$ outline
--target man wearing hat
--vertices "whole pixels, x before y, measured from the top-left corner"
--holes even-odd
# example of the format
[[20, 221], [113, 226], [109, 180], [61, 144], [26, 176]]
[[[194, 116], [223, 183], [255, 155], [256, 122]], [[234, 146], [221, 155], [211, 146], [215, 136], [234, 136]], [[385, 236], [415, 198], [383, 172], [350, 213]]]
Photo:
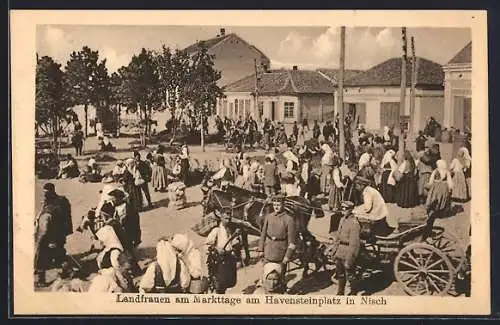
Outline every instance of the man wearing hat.
[[336, 277], [338, 280], [338, 290], [337, 295], [344, 295], [346, 285], [349, 281], [351, 285], [351, 293], [353, 293], [352, 288], [352, 274], [354, 263], [359, 253], [360, 247], [360, 225], [357, 219], [353, 214], [354, 204], [348, 200], [341, 203], [341, 211], [342, 215], [336, 235], [336, 240], [339, 246], [335, 254], [336, 268]]
[[[284, 211], [284, 196], [278, 195], [273, 197], [273, 205], [274, 213], [267, 215], [264, 220], [258, 247], [259, 255], [264, 258], [264, 262], [267, 263], [271, 262], [283, 264], [285, 266], [289, 262], [296, 245], [297, 232], [295, 222], [293, 218]], [[286, 267], [282, 268], [284, 274]]]
[[37, 278], [36, 281], [38, 285], [45, 285], [45, 271], [51, 266], [51, 262], [55, 262], [56, 266], [65, 261], [66, 255], [65, 245], [67, 236], [73, 233], [73, 229], [71, 215], [71, 207], [70, 203], [66, 197], [57, 195], [54, 184], [48, 183], [43, 186], [44, 194], [44, 199], [41, 210], [35, 221], [35, 270]]

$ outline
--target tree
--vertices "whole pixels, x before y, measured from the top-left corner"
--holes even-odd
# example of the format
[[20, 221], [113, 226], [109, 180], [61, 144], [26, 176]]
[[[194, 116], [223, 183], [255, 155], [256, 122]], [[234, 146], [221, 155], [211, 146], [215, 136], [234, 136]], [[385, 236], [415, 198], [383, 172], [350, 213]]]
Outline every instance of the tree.
[[65, 117], [65, 108], [62, 101], [62, 83], [63, 73], [61, 70], [61, 65], [57, 63], [49, 56], [44, 56], [37, 60], [36, 76], [35, 118], [37, 126], [41, 128], [46, 134], [52, 134], [55, 143], [57, 142], [59, 130], [60, 119]]
[[181, 117], [185, 108], [189, 101], [187, 97], [186, 89], [189, 79], [190, 59], [186, 52], [178, 50], [173, 51], [168, 47], [162, 46], [162, 52], [156, 55], [156, 59], [162, 95], [163, 106], [169, 109], [172, 121], [173, 129], [173, 134], [170, 142], [174, 142], [176, 136], [177, 116]]
[[123, 80], [119, 72], [124, 70], [124, 66], [117, 71], [113, 73], [110, 77], [109, 82], [109, 103], [111, 107], [115, 114], [116, 120], [116, 129], [118, 136], [120, 132], [120, 115], [122, 106], [125, 103], [124, 86]]
[[88, 134], [87, 126], [88, 124], [88, 106], [93, 105], [98, 106], [98, 93], [100, 88], [99, 83], [102, 66], [106, 64], [98, 63], [99, 57], [98, 51], [92, 51], [89, 47], [85, 46], [78, 52], [72, 52], [65, 68], [64, 88], [66, 92], [66, 100], [70, 106], [79, 105], [83, 105], [85, 114], [85, 123], [84, 132], [86, 137]]
[[[152, 52], [143, 48], [139, 54], [133, 56], [129, 65], [122, 71], [124, 80], [125, 99], [128, 106], [137, 109], [140, 116], [141, 122], [144, 126], [145, 135], [149, 138], [151, 134], [151, 115], [153, 110], [160, 110], [162, 102], [161, 89], [156, 61]], [[145, 139], [143, 139], [143, 144], [145, 144]]]
[[218, 99], [224, 97], [223, 90], [217, 86], [217, 82], [221, 77], [221, 73], [214, 69], [214, 60], [215, 56], [208, 53], [208, 49], [204, 42], [199, 42], [197, 51], [191, 59], [192, 61], [190, 66], [188, 82], [186, 86], [186, 96], [188, 99], [191, 107], [188, 111], [188, 115], [192, 122], [192, 128], [200, 127], [200, 133], [202, 150], [205, 151], [204, 140], [206, 129], [207, 118], [212, 115]]

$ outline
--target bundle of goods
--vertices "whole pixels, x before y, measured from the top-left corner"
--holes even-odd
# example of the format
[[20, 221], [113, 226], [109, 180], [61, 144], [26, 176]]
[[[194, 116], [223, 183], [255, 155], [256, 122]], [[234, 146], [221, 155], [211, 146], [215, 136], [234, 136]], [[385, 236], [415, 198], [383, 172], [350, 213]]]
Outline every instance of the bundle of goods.
[[175, 182], [170, 184], [169, 184], [167, 188], [168, 194], [169, 203], [169, 207], [173, 207], [178, 210], [184, 208], [186, 205], [186, 193], [185, 195], [186, 186], [184, 183], [180, 182]]

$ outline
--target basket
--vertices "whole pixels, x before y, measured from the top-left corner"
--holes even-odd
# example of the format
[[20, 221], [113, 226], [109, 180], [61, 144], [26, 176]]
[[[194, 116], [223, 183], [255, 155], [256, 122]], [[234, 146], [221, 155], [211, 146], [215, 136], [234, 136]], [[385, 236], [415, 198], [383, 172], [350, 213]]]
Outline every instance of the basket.
[[205, 217], [199, 222], [192, 227], [192, 230], [200, 236], [205, 237], [207, 237], [212, 230], [218, 226], [219, 221], [217, 217], [213, 214], [211, 214]]
[[198, 279], [192, 279], [190, 283], [190, 285], [189, 292], [193, 294], [200, 294], [205, 293], [208, 291], [209, 285], [208, 278], [204, 276]]

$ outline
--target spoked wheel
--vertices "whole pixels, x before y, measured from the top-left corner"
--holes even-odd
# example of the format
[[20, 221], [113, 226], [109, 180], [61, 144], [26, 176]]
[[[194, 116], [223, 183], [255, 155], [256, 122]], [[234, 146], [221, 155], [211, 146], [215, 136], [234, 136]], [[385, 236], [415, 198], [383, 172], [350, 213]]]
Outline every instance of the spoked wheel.
[[431, 232], [430, 236], [424, 241], [433, 246], [446, 255], [447, 255], [451, 262], [455, 272], [461, 268], [465, 260], [466, 256], [466, 248], [461, 242], [456, 235], [449, 231], [441, 227], [434, 227]]
[[394, 274], [397, 281], [402, 287], [406, 293], [413, 296], [426, 295], [433, 295], [442, 296], [447, 294], [451, 287], [454, 280], [454, 269], [452, 264], [447, 256], [435, 247], [424, 243], [414, 243], [403, 248], [396, 257], [394, 263]]

